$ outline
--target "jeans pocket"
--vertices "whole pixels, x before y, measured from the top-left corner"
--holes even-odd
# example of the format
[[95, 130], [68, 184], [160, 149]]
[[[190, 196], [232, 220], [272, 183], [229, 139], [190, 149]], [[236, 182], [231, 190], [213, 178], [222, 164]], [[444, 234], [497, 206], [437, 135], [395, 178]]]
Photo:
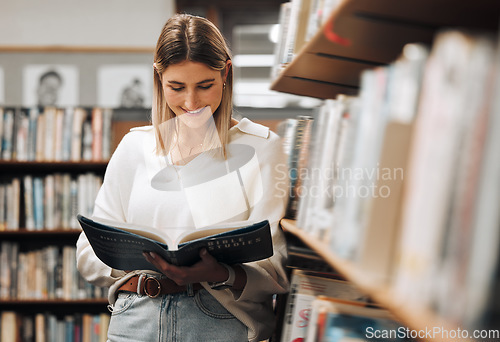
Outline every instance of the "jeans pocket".
[[112, 308], [112, 315], [117, 315], [122, 313], [126, 311], [133, 303], [138, 296], [136, 293], [128, 292], [119, 292], [116, 300]]
[[235, 319], [235, 317], [206, 290], [201, 290], [196, 293], [194, 297], [193, 297], [196, 304], [200, 311], [209, 316], [214, 318], [223, 319]]

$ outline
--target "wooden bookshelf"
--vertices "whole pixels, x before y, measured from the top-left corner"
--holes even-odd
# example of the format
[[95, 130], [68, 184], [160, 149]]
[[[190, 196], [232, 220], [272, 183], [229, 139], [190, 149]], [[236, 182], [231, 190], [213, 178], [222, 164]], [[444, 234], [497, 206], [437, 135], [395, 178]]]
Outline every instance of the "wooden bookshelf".
[[98, 299], [83, 299], [79, 300], [75, 299], [26, 299], [4, 300], [0, 300], [0, 305], [2, 308], [6, 306], [31, 306], [35, 305], [42, 306], [46, 305], [55, 306], [73, 306], [77, 305], [88, 306], [99, 306], [101, 307], [108, 304], [108, 300], [104, 298]]
[[485, 30], [497, 32], [499, 27], [500, 1], [494, 0], [479, 0], [475, 1], [457, 0], [344, 0], [331, 14], [327, 22], [303, 48], [291, 62], [272, 83], [271, 89], [282, 92], [325, 99], [334, 98], [338, 94], [352, 95], [357, 93], [359, 84], [359, 76], [362, 70], [389, 63], [397, 58], [406, 44], [418, 42], [429, 45], [438, 31], [448, 28], [460, 27], [475, 30]]
[[106, 167], [108, 162], [106, 161], [81, 161], [77, 162], [65, 161], [58, 162], [54, 161], [12, 161], [0, 160], [0, 168], [2, 173], [19, 172], [26, 173], [26, 170], [34, 170], [38, 173], [42, 172], [45, 173], [55, 170], [59, 172], [91, 172], [104, 173]]
[[20, 228], [16, 230], [6, 230], [0, 231], [0, 241], [4, 239], [21, 239], [25, 240], [42, 239], [47, 238], [47, 239], [56, 237], [61, 238], [75, 239], [75, 243], [77, 238], [82, 231], [81, 229], [56, 229], [50, 230], [46, 229], [40, 230], [28, 230], [25, 228]]
[[[454, 326], [427, 308], [411, 306], [407, 303], [396, 298], [391, 288], [373, 281], [373, 279], [369, 277], [352, 262], [344, 259], [335, 254], [327, 244], [297, 227], [295, 220], [282, 219], [280, 223], [283, 230], [296, 236], [317, 253], [335, 269], [340, 274], [347, 280], [351, 282], [374, 301], [391, 312], [395, 318], [411, 330], [419, 331], [433, 328], [434, 327], [443, 327], [449, 331], [458, 329]], [[436, 342], [447, 341], [435, 338], [432, 341]], [[454, 339], [454, 341], [461, 341], [461, 339]]]

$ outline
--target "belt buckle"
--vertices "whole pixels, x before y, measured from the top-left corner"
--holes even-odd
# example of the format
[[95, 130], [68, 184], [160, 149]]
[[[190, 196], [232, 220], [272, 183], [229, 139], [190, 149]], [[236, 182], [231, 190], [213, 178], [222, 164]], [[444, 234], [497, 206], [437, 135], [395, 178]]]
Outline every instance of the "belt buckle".
[[[157, 278], [148, 276], [145, 280], [144, 283], [144, 292], [147, 296], [151, 298], [155, 298], [159, 296], [161, 292], [161, 284], [159, 280]], [[149, 281], [154, 281], [156, 284], [156, 289], [155, 293], [149, 293], [148, 289], [148, 285], [147, 287]]]

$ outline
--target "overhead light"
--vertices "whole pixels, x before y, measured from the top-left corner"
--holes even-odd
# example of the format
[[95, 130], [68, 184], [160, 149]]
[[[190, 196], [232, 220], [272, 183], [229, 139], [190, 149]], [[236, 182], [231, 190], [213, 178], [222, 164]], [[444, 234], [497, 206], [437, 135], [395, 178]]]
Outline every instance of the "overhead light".
[[274, 61], [275, 57], [271, 54], [241, 54], [233, 56], [233, 62], [234, 66], [239, 67], [271, 67], [274, 65]]
[[277, 43], [279, 38], [280, 24], [273, 24], [271, 28], [268, 35], [269, 39], [272, 43]]

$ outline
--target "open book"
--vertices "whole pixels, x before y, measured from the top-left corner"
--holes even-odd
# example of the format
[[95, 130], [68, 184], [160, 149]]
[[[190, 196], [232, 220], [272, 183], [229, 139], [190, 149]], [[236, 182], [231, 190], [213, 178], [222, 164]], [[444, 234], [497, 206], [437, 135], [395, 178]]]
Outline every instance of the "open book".
[[269, 223], [267, 220], [246, 226], [224, 225], [217, 227], [208, 227], [191, 231], [181, 236], [178, 243], [171, 241], [157, 229], [135, 226], [123, 223], [100, 220], [98, 222], [81, 215], [76, 216], [85, 234], [97, 257], [107, 265], [113, 268], [121, 270], [150, 270], [159, 271], [145, 259], [142, 252], [154, 252], [158, 254], [168, 262], [178, 266], [189, 266], [200, 260], [199, 253], [200, 249], [206, 248], [208, 252], [220, 262], [230, 264], [249, 262], [267, 258], [273, 255], [272, 241]]

